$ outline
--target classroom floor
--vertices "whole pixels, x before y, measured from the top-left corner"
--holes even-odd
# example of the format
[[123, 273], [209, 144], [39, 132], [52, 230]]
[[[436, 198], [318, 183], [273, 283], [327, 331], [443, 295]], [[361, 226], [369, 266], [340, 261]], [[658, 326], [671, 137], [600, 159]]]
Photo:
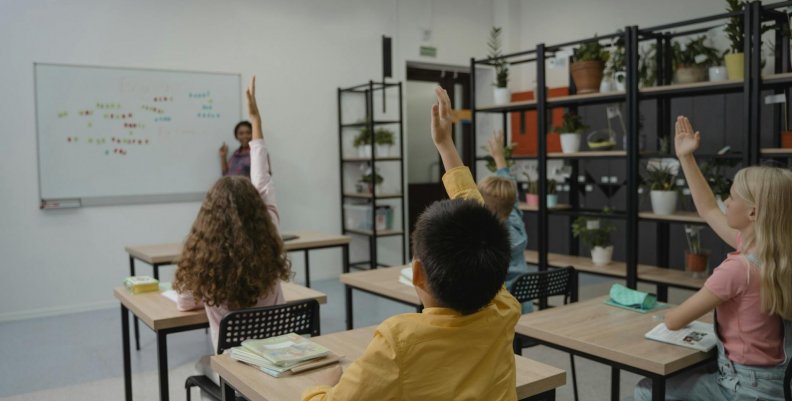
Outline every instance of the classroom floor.
[[[119, 308], [37, 319], [0, 323], [0, 358], [5, 362], [0, 365], [0, 400], [7, 401], [93, 399], [111, 401], [124, 400]], [[208, 334], [201, 330], [168, 335], [168, 342], [170, 397], [174, 401], [185, 400], [184, 380], [194, 373], [193, 364], [200, 356], [211, 353]], [[158, 401], [155, 335], [141, 323], [141, 351], [132, 353], [133, 395], [136, 401]], [[354, 297], [355, 327], [374, 325], [395, 314], [415, 311], [410, 307], [356, 291]], [[610, 370], [603, 365], [576, 357], [580, 399], [588, 401], [609, 399]], [[321, 307], [321, 326], [323, 334], [341, 331], [345, 329], [343, 285], [336, 279], [313, 282], [313, 288], [328, 294], [328, 303]], [[525, 349], [522, 355], [569, 371], [569, 358], [567, 354], [540, 346]], [[605, 294], [613, 281], [591, 276], [581, 275], [580, 298], [584, 299]], [[623, 371], [621, 377], [621, 396], [625, 397], [632, 394], [632, 389], [640, 377]], [[568, 372], [568, 385], [558, 388], [557, 401], [572, 400], [571, 376]], [[670, 302], [679, 303], [691, 293], [671, 289], [669, 293]], [[651, 292], [651, 287], [639, 288]]]

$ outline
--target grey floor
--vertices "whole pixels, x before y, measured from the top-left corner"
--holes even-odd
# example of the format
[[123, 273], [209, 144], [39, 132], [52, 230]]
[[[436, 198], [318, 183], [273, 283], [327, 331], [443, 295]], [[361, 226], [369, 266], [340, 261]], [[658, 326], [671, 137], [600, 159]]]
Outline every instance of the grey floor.
[[[104, 310], [37, 319], [0, 323], [0, 399], [9, 401], [36, 400], [55, 400], [96, 397], [106, 400], [123, 400], [122, 360], [120, 328], [120, 310], [115, 308]], [[193, 373], [192, 364], [201, 356], [211, 353], [208, 336], [203, 330], [168, 335], [168, 344], [171, 399], [184, 400], [183, 379]], [[133, 389], [135, 400], [157, 400], [156, 377], [156, 337], [145, 325], [141, 325], [141, 351], [132, 353]], [[354, 292], [355, 327], [374, 325], [395, 314], [414, 311], [413, 308], [360, 292]], [[600, 364], [576, 358], [577, 369], [581, 400], [609, 400], [609, 369]], [[335, 279], [312, 283], [314, 288], [328, 294], [328, 303], [321, 308], [321, 327], [324, 334], [345, 330], [343, 286]], [[541, 346], [525, 349], [523, 355], [569, 371], [569, 355]], [[606, 294], [611, 281], [584, 275], [581, 280], [581, 299]], [[640, 377], [622, 371], [622, 395], [626, 396]], [[571, 400], [571, 385], [559, 388], [557, 400]], [[678, 302], [690, 293], [671, 292], [671, 302]]]

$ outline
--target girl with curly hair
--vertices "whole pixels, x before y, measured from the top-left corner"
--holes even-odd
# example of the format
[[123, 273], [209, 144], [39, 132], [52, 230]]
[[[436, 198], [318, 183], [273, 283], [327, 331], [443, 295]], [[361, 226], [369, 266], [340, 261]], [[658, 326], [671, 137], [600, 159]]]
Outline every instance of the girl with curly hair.
[[208, 192], [185, 243], [172, 286], [179, 294], [177, 305], [180, 311], [205, 307], [210, 325], [213, 349], [217, 350], [219, 323], [229, 311], [243, 308], [275, 305], [285, 302], [280, 283], [290, 278], [291, 270], [278, 229], [279, 217], [272, 184], [267, 153], [262, 136], [261, 121], [255, 97], [255, 76], [246, 92], [250, 117], [252, 122], [251, 159], [251, 179], [239, 176], [229, 176], [219, 179]]

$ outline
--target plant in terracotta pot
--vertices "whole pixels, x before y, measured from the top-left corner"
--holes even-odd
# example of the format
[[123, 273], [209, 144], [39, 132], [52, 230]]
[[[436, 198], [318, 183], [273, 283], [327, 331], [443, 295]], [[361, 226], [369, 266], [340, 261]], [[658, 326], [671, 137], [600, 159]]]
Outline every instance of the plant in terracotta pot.
[[689, 39], [683, 50], [679, 41], [672, 44], [672, 56], [674, 71], [674, 81], [679, 84], [698, 82], [706, 80], [708, 68], [713, 65], [718, 64], [720, 57], [716, 49], [705, 44], [706, 36], [701, 36]]
[[353, 145], [357, 150], [359, 157], [364, 158], [372, 158], [372, 136], [367, 126], [360, 130], [358, 135], [354, 137]]
[[380, 127], [375, 130], [375, 135], [374, 141], [376, 145], [376, 155], [379, 157], [389, 157], [391, 148], [395, 143], [394, 139], [395, 137], [394, 133], [390, 130], [386, 128]]
[[702, 248], [701, 239], [701, 231], [704, 226], [699, 226], [685, 225], [685, 233], [688, 245], [688, 250], [685, 251], [685, 263], [686, 271], [690, 272], [693, 277], [697, 278], [706, 276], [708, 264], [709, 251]]
[[660, 215], [669, 215], [675, 213], [678, 196], [678, 191], [676, 183], [676, 172], [672, 166], [661, 162], [648, 164], [646, 169], [646, 173], [643, 179], [643, 183], [650, 190], [650, 194], [652, 207], [654, 213]]
[[584, 243], [590, 247], [591, 251], [592, 262], [597, 266], [604, 266], [610, 263], [612, 259], [613, 245], [610, 235], [616, 228], [612, 223], [606, 221], [604, 222], [599, 219], [592, 219], [580, 216], [572, 223], [572, 232], [574, 236], [580, 238]]
[[562, 125], [554, 128], [554, 131], [560, 134], [562, 153], [573, 153], [579, 151], [581, 140], [581, 136], [589, 127], [583, 123], [581, 118], [579, 115], [568, 112], [563, 115]]
[[605, 63], [608, 61], [610, 54], [598, 41], [592, 41], [581, 45], [573, 51], [573, 62], [570, 67], [570, 71], [578, 94], [598, 93], [603, 76]]
[[495, 76], [496, 80], [494, 84], [495, 88], [494, 97], [496, 105], [506, 104], [511, 101], [511, 95], [508, 86], [509, 71], [508, 67], [508, 63], [502, 56], [502, 28], [493, 26], [490, 31], [490, 35], [487, 44], [489, 51], [488, 57], [491, 65], [495, 67]]

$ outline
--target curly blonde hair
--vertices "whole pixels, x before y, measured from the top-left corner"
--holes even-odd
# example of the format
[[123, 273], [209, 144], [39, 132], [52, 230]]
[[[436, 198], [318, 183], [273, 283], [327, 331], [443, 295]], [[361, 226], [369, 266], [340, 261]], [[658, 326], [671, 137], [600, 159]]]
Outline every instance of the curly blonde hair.
[[172, 286], [179, 292], [190, 291], [196, 300], [203, 300], [208, 306], [224, 306], [231, 310], [254, 306], [261, 297], [269, 293], [278, 280], [289, 280], [291, 273], [291, 264], [285, 253], [283, 242], [257, 190], [246, 177], [235, 176], [220, 178], [208, 192], [185, 243]]

